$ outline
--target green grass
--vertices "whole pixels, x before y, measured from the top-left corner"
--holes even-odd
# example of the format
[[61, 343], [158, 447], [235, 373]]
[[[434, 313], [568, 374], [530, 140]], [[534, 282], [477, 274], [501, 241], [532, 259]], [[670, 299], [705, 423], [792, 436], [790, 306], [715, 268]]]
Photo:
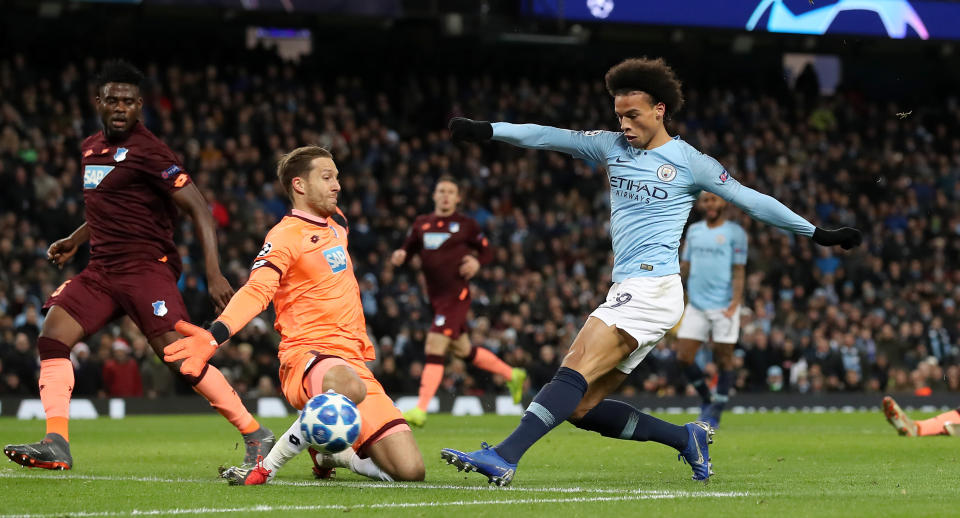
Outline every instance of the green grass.
[[[456, 417], [432, 414], [426, 428], [415, 432], [427, 465], [427, 482], [395, 485], [369, 481], [340, 468], [336, 481], [313, 481], [306, 453], [289, 463], [270, 487], [230, 487], [216, 476], [218, 465], [238, 463], [242, 456], [237, 433], [218, 416], [129, 417], [123, 420], [100, 419], [70, 423], [75, 469], [63, 473], [25, 469], [11, 463], [0, 464], [0, 515], [124, 516], [136, 511], [162, 515], [213, 512], [235, 515], [321, 515], [380, 516], [559, 517], [679, 516], [692, 512], [699, 516], [951, 516], [960, 505], [960, 440], [950, 437], [898, 438], [879, 413], [831, 414], [727, 414], [711, 451], [716, 473], [707, 486], [690, 480], [690, 467], [678, 462], [674, 451], [661, 445], [607, 439], [563, 424], [534, 446], [524, 458], [511, 488], [491, 488], [479, 474], [462, 474], [438, 459], [441, 446], [475, 450], [481, 440], [499, 441], [517, 424], [517, 417]], [[0, 418], [0, 444], [35, 440], [42, 435], [42, 422]], [[290, 422], [272, 419], [264, 421], [278, 432], [286, 429]], [[691, 416], [665, 416], [678, 424]]]

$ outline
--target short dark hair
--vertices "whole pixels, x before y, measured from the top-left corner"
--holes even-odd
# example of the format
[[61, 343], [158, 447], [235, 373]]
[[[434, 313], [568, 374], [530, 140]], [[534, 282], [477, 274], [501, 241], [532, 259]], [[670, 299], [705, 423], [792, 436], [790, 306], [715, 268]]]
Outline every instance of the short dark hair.
[[117, 83], [130, 84], [139, 88], [144, 78], [143, 73], [130, 63], [121, 59], [106, 61], [102, 67], [97, 79], [97, 90], [98, 94], [107, 83]]
[[662, 58], [652, 59], [644, 57], [627, 59], [609, 69], [605, 76], [606, 88], [611, 96], [623, 95], [639, 91], [646, 93], [652, 98], [654, 104], [662, 102], [666, 108], [667, 115], [674, 115], [683, 105], [684, 101], [681, 83], [673, 70]]
[[462, 188], [458, 180], [453, 176], [449, 174], [442, 174], [437, 180], [435, 184], [435, 189], [437, 185], [443, 182], [448, 182], [453, 184], [457, 187], [458, 193], [462, 191]]
[[293, 193], [292, 182], [293, 178], [307, 174], [310, 170], [312, 161], [317, 158], [333, 158], [332, 153], [328, 150], [319, 146], [304, 146], [295, 149], [284, 155], [280, 159], [277, 166], [277, 176], [282, 186], [291, 200], [293, 199]]

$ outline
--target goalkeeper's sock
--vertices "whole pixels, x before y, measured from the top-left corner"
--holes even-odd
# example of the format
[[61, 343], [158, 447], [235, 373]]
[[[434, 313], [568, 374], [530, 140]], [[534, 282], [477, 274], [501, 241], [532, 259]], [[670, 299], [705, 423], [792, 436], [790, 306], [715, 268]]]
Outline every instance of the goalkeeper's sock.
[[525, 452], [538, 440], [548, 432], [569, 417], [582, 399], [588, 387], [588, 383], [579, 372], [562, 366], [549, 384], [544, 386], [529, 405], [524, 413], [519, 426], [503, 441], [493, 449], [508, 463], [516, 464]]
[[706, 380], [703, 372], [695, 362], [683, 368], [683, 371], [689, 383], [693, 385], [702, 400], [703, 404], [709, 404], [711, 400], [710, 390], [706, 383]]
[[952, 410], [929, 419], [923, 420], [916, 420], [915, 423], [917, 427], [917, 435], [921, 436], [946, 434], [944, 423], [960, 423], [960, 411], [956, 410]]
[[300, 424], [299, 419], [294, 421], [293, 425], [280, 437], [265, 459], [263, 459], [262, 464], [265, 469], [270, 470], [270, 480], [274, 477], [279, 469], [287, 462], [305, 449], [308, 445], [300, 430]]
[[238, 395], [220, 371], [209, 363], [193, 384], [193, 389], [207, 399], [212, 407], [232, 424], [243, 434], [251, 433], [259, 429], [260, 425], [252, 415], [244, 406]]
[[640, 441], [652, 441], [667, 445], [681, 451], [686, 448], [689, 438], [689, 434], [686, 428], [669, 423], [643, 413], [627, 403], [609, 399], [605, 399], [598, 404], [579, 420], [573, 423], [579, 428], [597, 432], [606, 437]]
[[372, 479], [384, 481], [393, 481], [392, 477], [381, 469], [371, 458], [361, 458], [351, 447], [341, 452], [332, 455], [334, 464], [338, 467], [345, 467], [356, 473]]

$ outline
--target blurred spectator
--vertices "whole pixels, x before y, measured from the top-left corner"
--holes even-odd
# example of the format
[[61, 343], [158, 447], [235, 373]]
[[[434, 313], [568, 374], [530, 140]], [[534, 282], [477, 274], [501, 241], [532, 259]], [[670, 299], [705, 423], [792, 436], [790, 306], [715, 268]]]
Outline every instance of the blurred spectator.
[[117, 339], [112, 346], [113, 356], [104, 363], [103, 370], [103, 378], [106, 391], [108, 397], [142, 397], [143, 389], [139, 367], [136, 361], [131, 355], [131, 347], [122, 339]]

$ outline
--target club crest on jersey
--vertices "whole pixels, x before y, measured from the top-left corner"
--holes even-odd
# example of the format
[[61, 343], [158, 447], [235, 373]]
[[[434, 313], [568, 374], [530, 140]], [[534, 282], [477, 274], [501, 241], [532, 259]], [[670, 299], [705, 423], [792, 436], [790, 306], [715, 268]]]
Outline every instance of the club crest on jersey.
[[124, 161], [126, 157], [129, 150], [127, 148], [119, 147], [115, 153], [113, 158], [115, 162], [119, 162]]
[[446, 232], [426, 232], [423, 236], [423, 243], [424, 249], [431, 250], [438, 249], [444, 242], [450, 238], [450, 233]]
[[343, 246], [338, 246], [324, 251], [323, 253], [333, 273], [338, 273], [346, 269], [347, 265], [347, 256], [344, 250]]
[[434, 326], [439, 327], [443, 327], [445, 323], [445, 316], [443, 315], [436, 315], [434, 322]]
[[459, 223], [457, 222], [451, 222], [449, 225], [449, 229], [451, 233], [455, 233], [459, 231], [460, 227]]
[[153, 313], [156, 317], [162, 317], [169, 313], [164, 300], [159, 300], [152, 303]]
[[726, 239], [724, 235], [717, 235], [715, 239], [717, 244], [721, 245], [725, 243]]
[[724, 169], [720, 175], [719, 176], [719, 180], [724, 183], [730, 178], [728, 172]]
[[677, 174], [677, 170], [675, 166], [671, 164], [664, 164], [659, 167], [657, 171], [657, 175], [660, 180], [665, 182], [669, 182], [673, 180]]
[[86, 165], [84, 169], [84, 189], [95, 189], [114, 168], [114, 166]]

